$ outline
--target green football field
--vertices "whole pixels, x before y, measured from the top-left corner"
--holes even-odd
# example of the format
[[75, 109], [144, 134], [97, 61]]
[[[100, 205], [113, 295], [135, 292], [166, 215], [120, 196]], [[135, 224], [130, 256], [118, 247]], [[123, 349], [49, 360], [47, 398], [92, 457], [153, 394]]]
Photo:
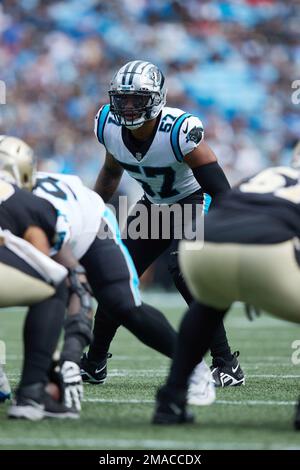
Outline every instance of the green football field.
[[[0, 449], [300, 449], [300, 433], [293, 430], [292, 423], [296, 398], [299, 392], [300, 365], [292, 365], [292, 342], [300, 339], [300, 327], [263, 316], [251, 323], [246, 319], [242, 310], [237, 306], [227, 319], [226, 323], [232, 347], [241, 351], [241, 363], [246, 373], [246, 386], [217, 390], [217, 401], [209, 407], [193, 407], [196, 415], [196, 424], [183, 426], [159, 427], [150, 424], [156, 387], [163, 382], [170, 361], [142, 345], [124, 329], [120, 329], [111, 347], [113, 357], [109, 361], [109, 376], [105, 385], [99, 386], [86, 385], [81, 420], [57, 421], [45, 420], [41, 422], [9, 421], [6, 417], [7, 404], [0, 405]], [[7, 361], [6, 370], [13, 387], [17, 383], [22, 355], [21, 330], [24, 314], [21, 310], [0, 311], [0, 340], [5, 340], [7, 349]], [[176, 326], [182, 313], [181, 303], [174, 294], [151, 297], [151, 301], [161, 308]]]

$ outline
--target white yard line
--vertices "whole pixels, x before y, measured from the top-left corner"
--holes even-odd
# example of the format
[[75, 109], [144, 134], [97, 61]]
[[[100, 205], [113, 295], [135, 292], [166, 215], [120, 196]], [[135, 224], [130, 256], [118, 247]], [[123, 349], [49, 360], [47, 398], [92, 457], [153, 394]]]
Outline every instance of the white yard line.
[[[108, 380], [112, 377], [126, 377], [130, 378], [141, 377], [165, 377], [168, 372], [168, 368], [164, 369], [144, 369], [140, 370], [126, 369], [118, 370], [120, 369], [111, 369], [108, 373]], [[247, 369], [245, 367], [246, 373], [245, 372], [246, 379], [252, 378], [273, 379], [296, 379], [300, 378], [300, 374], [251, 374], [247, 373]], [[9, 379], [14, 379], [19, 377], [21, 373], [15, 372], [6, 374]]]
[[299, 450], [300, 447], [278, 443], [266, 444], [259, 442], [238, 442], [221, 442], [205, 441], [187, 442], [158, 439], [160, 440], [150, 439], [141, 440], [133, 439], [112, 439], [90, 438], [27, 438], [0, 438], [0, 447], [28, 447], [32, 448], [41, 447], [43, 448], [48, 447], [67, 447], [74, 449], [79, 447], [100, 449], [103, 448], [113, 449], [120, 448], [126, 449], [130, 448], [159, 449], [197, 449], [201, 450], [218, 449], [223, 449], [227, 450], [232, 449], [266, 449]]
[[284, 375], [278, 374], [247, 374], [246, 372], [246, 378], [265, 378], [284, 379], [295, 379], [300, 378], [300, 374], [288, 374]]
[[[149, 374], [155, 377], [165, 377], [168, 371], [167, 368], [165, 371], [161, 370], [162, 371], [155, 370], [133, 371], [113, 371], [108, 373], [108, 380], [110, 376], [111, 377], [149, 377]], [[300, 374], [287, 374], [283, 375], [279, 374], [251, 374], [245, 373], [246, 379], [249, 378], [283, 379], [295, 379], [300, 378]]]
[[[215, 404], [226, 405], [246, 406], [250, 405], [273, 406], [295, 406], [296, 401], [287, 401], [265, 400], [216, 400]], [[151, 399], [122, 399], [114, 398], [110, 399], [102, 398], [84, 398], [83, 402], [91, 403], [112, 404], [112, 403], [119, 404], [155, 404], [155, 401]]]
[[[247, 356], [242, 362], [243, 365], [252, 366], [260, 365], [266, 367], [268, 362], [272, 362], [274, 366], [282, 365], [284, 366], [288, 365], [292, 365], [290, 356], [264, 356], [264, 362], [257, 362], [258, 356]], [[131, 362], [136, 363], [143, 361], [153, 361], [153, 356], [139, 355], [137, 356], [133, 354], [131, 355], [121, 355], [113, 354], [113, 359], [107, 363], [109, 364], [115, 361], [125, 361], [127, 360]], [[22, 354], [6, 354], [6, 358], [7, 362], [10, 360], [22, 360], [23, 358]], [[163, 359], [167, 361], [169, 359], [165, 358]], [[262, 360], [262, 357], [258, 358]], [[299, 337], [300, 340], [300, 334]], [[207, 361], [210, 362], [210, 360]]]
[[244, 406], [252, 405], [273, 406], [294, 406], [296, 405], [296, 401], [287, 401], [267, 400], [243, 400], [239, 401], [229, 400], [218, 400], [214, 403], [219, 404], [233, 405]]
[[110, 404], [114, 403], [119, 404], [153, 404], [156, 402], [152, 399], [117, 399], [93, 398], [85, 398], [81, 401], [89, 403], [95, 403]]

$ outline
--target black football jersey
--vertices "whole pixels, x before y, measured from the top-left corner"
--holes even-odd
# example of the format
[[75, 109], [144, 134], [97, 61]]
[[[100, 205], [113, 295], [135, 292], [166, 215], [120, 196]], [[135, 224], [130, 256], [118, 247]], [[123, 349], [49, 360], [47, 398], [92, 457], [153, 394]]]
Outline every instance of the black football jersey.
[[256, 175], [243, 181], [236, 187], [222, 196], [206, 218], [205, 223], [205, 239], [209, 241], [245, 243], [279, 243], [290, 239], [296, 236], [300, 238], [300, 171], [289, 167], [274, 167], [262, 171]]
[[45, 232], [51, 246], [55, 243], [56, 226], [57, 214], [55, 208], [47, 201], [38, 197], [27, 191], [18, 188], [18, 187], [0, 179], [0, 228], [9, 230], [15, 235], [22, 238], [27, 229], [31, 226], [38, 226]]

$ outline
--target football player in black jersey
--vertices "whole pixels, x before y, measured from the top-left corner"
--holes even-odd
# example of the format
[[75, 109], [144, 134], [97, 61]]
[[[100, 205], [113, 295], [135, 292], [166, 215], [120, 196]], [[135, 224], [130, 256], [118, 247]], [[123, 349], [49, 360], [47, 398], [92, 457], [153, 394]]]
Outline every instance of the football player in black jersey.
[[[49, 257], [50, 248], [56, 243], [56, 225], [58, 215], [50, 203], [33, 195], [29, 192], [18, 188], [11, 174], [0, 168], [0, 274], [1, 278], [0, 291], [0, 307], [21, 306], [30, 306], [24, 325], [24, 358], [22, 374], [15, 399], [8, 412], [9, 417], [39, 420], [45, 417], [76, 418], [80, 415], [74, 408], [69, 408], [61, 401], [57, 402], [45, 391], [52, 358], [64, 321], [66, 306], [71, 293], [70, 315], [66, 319], [64, 355], [65, 362], [79, 361], [83, 348], [87, 345], [91, 337], [91, 319], [92, 315], [90, 295], [87, 290], [85, 273], [68, 247], [58, 253], [56, 262]], [[31, 152], [30, 148], [23, 142], [18, 139], [4, 137], [0, 142], [0, 152], [4, 152], [6, 147], [17, 146], [18, 152]], [[64, 280], [68, 275], [69, 289]]]
[[[153, 422], [157, 424], [168, 424], [193, 421], [193, 417], [186, 409], [186, 393], [187, 379], [194, 366], [204, 355], [208, 349], [214, 332], [234, 301], [242, 301], [280, 318], [300, 323], [300, 150], [299, 145], [295, 151], [292, 167], [281, 167], [269, 168], [244, 181], [237, 187], [226, 194], [206, 218], [204, 248], [197, 250], [197, 242], [182, 242], [180, 248], [180, 263], [185, 278], [197, 301], [190, 307], [181, 324], [177, 346], [174, 358], [166, 384], [158, 391], [156, 407]], [[300, 430], [300, 403], [295, 420], [295, 428]]]

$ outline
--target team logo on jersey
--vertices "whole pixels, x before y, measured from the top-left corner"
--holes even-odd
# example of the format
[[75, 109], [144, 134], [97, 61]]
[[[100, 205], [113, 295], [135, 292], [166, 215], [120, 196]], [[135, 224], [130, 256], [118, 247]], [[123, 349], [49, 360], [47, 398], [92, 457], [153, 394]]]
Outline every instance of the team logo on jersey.
[[186, 137], [186, 142], [192, 141], [197, 144], [201, 141], [203, 133], [203, 129], [202, 127], [198, 127], [194, 126], [189, 132]]

